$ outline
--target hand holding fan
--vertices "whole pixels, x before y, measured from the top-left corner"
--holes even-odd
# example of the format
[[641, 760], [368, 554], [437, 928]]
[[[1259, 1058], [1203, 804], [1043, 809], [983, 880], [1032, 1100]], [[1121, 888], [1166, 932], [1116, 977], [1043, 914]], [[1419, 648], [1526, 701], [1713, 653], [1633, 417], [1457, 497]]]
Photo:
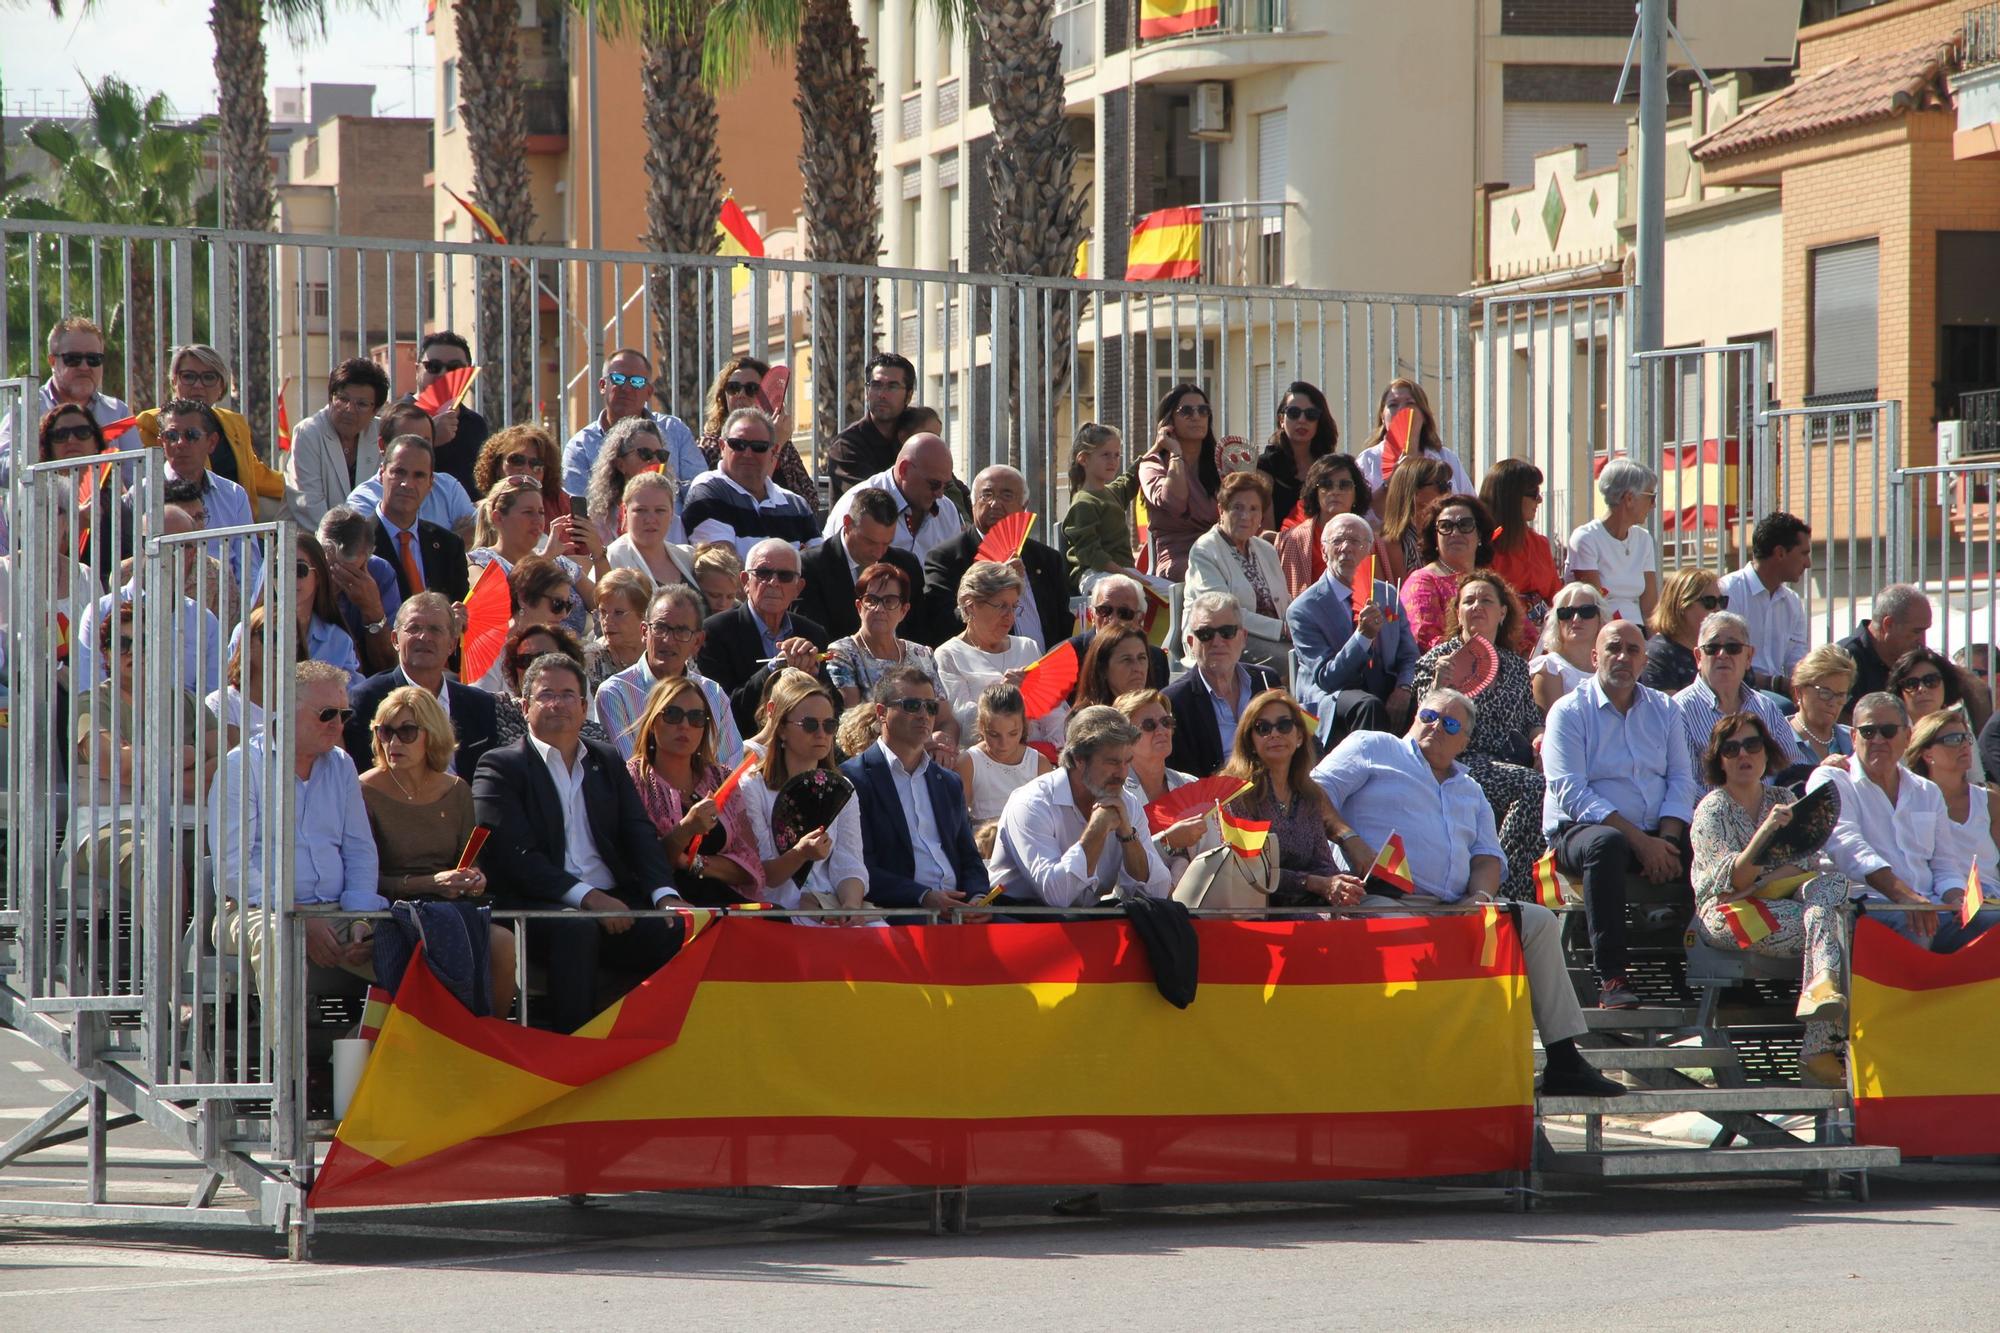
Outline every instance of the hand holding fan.
[[1026, 706], [1026, 717], [1031, 720], [1043, 717], [1069, 698], [1080, 673], [1080, 661], [1072, 642], [1065, 640], [1027, 668], [1019, 686]]
[[[854, 788], [845, 776], [833, 769], [810, 769], [788, 780], [774, 798], [771, 815], [772, 841], [781, 855], [795, 847], [801, 839], [817, 830], [829, 829], [854, 794]], [[816, 863], [809, 861], [795, 872], [794, 881], [802, 886]]]
[[975, 562], [985, 561], [1006, 564], [1021, 554], [1037, 516], [1031, 511], [1021, 511], [1002, 518], [987, 531], [974, 556]]
[[1405, 407], [1395, 414], [1387, 425], [1382, 448], [1382, 474], [1385, 481], [1405, 454], [1421, 440], [1421, 420], [1416, 407]]
[[1159, 834], [1184, 819], [1235, 798], [1253, 784], [1243, 779], [1219, 774], [1184, 785], [1165, 794], [1145, 807], [1150, 832]]
[[1475, 698], [1497, 679], [1500, 664], [1497, 652], [1489, 642], [1475, 635], [1464, 639], [1458, 648], [1440, 662], [1437, 677], [1438, 684]]
[[[716, 789], [710, 798], [720, 812], [737, 790], [743, 778], [762, 756], [753, 751], [746, 751], [743, 758]], [[684, 854], [684, 864], [691, 864], [697, 854], [706, 854], [700, 840], [694, 840], [687, 848]]]
[[496, 560], [485, 566], [465, 602], [466, 622], [460, 646], [460, 680], [476, 682], [484, 677], [499, 657], [505, 645], [511, 611], [507, 575]]
[[480, 367], [474, 366], [460, 366], [444, 373], [421, 391], [415, 398], [415, 405], [430, 415], [435, 416], [459, 406], [474, 379], [478, 376]]

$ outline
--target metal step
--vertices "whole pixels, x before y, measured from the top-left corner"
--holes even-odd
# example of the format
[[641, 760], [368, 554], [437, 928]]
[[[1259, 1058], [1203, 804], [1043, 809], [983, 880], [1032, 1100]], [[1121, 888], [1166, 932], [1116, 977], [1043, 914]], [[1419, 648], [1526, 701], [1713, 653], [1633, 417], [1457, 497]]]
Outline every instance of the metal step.
[[1747, 1088], [1650, 1090], [1628, 1090], [1624, 1096], [1605, 1098], [1585, 1096], [1541, 1096], [1536, 1103], [1540, 1115], [1605, 1115], [1632, 1116], [1694, 1111], [1706, 1114], [1737, 1112], [1780, 1113], [1808, 1113], [1845, 1108], [1850, 1104], [1846, 1090], [1777, 1086]]
[[[1737, 1064], [1736, 1051], [1728, 1046], [1691, 1045], [1677, 1046], [1578, 1048], [1591, 1067], [1601, 1070], [1669, 1069], [1674, 1070], [1732, 1068]], [[1535, 1054], [1535, 1066], [1538, 1072], [1545, 1066], [1545, 1053], [1538, 1048]]]
[[1619, 1010], [1606, 1010], [1585, 1007], [1582, 1011], [1588, 1030], [1595, 1031], [1612, 1030], [1654, 1030], [1693, 1027], [1698, 1011], [1693, 1008], [1665, 1007], [1647, 1007]]
[[1900, 1163], [1899, 1150], [1889, 1147], [1801, 1145], [1797, 1147], [1753, 1147], [1712, 1150], [1694, 1149], [1575, 1151], [1556, 1152], [1542, 1168], [1549, 1172], [1624, 1179], [1766, 1174], [1829, 1170], [1849, 1171], [1894, 1167]]

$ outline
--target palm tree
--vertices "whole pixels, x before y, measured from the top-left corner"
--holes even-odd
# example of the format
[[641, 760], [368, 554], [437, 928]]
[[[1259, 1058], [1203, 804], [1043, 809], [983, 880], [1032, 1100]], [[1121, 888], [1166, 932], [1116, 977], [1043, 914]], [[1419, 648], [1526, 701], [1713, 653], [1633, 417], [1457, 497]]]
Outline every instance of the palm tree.
[[[512, 244], [529, 244], [534, 240], [536, 223], [526, 148], [526, 108], [521, 79], [518, 39], [521, 7], [518, 0], [455, 0], [453, 11], [459, 48], [461, 111], [474, 164], [473, 194]], [[483, 260], [477, 265], [481, 323], [490, 344], [500, 342], [503, 328], [514, 332], [504, 353], [512, 367], [512, 401], [505, 405], [509, 422], [535, 421], [534, 352], [529, 335], [533, 283], [518, 267], [510, 274], [503, 260]], [[481, 348], [481, 356], [492, 361], [490, 348]]]

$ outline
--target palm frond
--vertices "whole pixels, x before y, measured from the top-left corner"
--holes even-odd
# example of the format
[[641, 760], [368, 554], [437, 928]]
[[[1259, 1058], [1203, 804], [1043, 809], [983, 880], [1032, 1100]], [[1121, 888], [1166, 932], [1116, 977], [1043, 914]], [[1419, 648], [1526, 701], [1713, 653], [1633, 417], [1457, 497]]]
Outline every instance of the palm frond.
[[738, 86], [750, 71], [754, 47], [778, 54], [787, 54], [796, 49], [806, 6], [803, 0], [717, 0], [709, 12], [702, 72], [703, 82], [718, 91]]

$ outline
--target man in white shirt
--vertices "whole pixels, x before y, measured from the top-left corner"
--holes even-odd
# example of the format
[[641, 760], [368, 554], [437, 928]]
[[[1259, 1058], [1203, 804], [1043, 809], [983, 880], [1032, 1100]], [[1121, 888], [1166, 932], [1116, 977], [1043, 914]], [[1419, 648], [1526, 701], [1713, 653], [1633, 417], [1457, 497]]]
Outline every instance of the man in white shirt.
[[[963, 519], [945, 491], [953, 475], [953, 458], [948, 444], [936, 434], [920, 433], [911, 437], [902, 447], [890, 469], [861, 481], [860, 486], [886, 489], [898, 502], [899, 508], [892, 548], [907, 551], [921, 563], [933, 549], [961, 533]], [[822, 537], [830, 539], [838, 534], [850, 503], [845, 494], [830, 513]]]
[[1748, 684], [1790, 698], [1792, 671], [1810, 648], [1807, 617], [1803, 603], [1791, 586], [1807, 575], [1811, 565], [1811, 529], [1794, 515], [1780, 511], [1762, 517], [1752, 532], [1750, 563], [1719, 580], [1718, 591], [1728, 599], [1727, 607], [1747, 621], [1753, 655]]
[[1057, 907], [1090, 906], [1106, 895], [1169, 897], [1173, 888], [1172, 877], [1149, 836], [1143, 805], [1126, 787], [1132, 749], [1140, 731], [1114, 707], [1095, 705], [1076, 710], [1068, 719], [1059, 769], [1023, 784], [1009, 798], [999, 822], [999, 833], [988, 865], [990, 881], [1003, 885], [1009, 899]]
[[1831, 783], [1840, 789], [1842, 812], [1825, 848], [1836, 867], [1874, 899], [1919, 906], [1936, 905], [1951, 910], [1883, 913], [1881, 918], [1914, 942], [1936, 953], [1953, 953], [2000, 922], [2000, 909], [1983, 908], [1967, 926], [1959, 916], [1971, 861], [1963, 841], [1954, 836], [1942, 794], [1932, 782], [1900, 766], [1912, 734], [1906, 707], [1894, 693], [1878, 692], [1861, 697], [1853, 714], [1854, 755], [1843, 767], [1818, 767], [1807, 784], [1809, 791]]

